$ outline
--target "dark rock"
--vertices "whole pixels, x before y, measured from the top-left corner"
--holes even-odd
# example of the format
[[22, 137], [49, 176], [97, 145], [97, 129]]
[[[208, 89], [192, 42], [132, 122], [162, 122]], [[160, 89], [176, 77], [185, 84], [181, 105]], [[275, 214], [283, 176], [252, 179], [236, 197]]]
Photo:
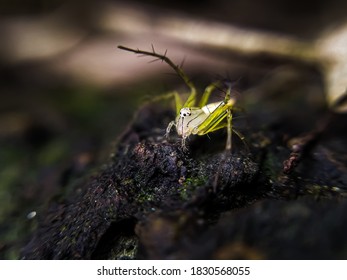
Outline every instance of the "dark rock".
[[[337, 244], [347, 244], [344, 213], [347, 204], [343, 199], [346, 189], [346, 158], [341, 156], [341, 152], [346, 152], [345, 144], [331, 145], [332, 138], [327, 138], [312, 146], [307, 156], [303, 156], [295, 169], [289, 174], [283, 171], [283, 163], [290, 154], [290, 150], [279, 139], [278, 134], [256, 131], [248, 136], [251, 141], [250, 152], [241, 144], [236, 142], [231, 154], [223, 150], [225, 133], [215, 133], [212, 139], [201, 137], [189, 139], [190, 152], [184, 152], [178, 139], [165, 140], [163, 136], [165, 125], [170, 120], [168, 112], [159, 110], [157, 106], [146, 105], [140, 110], [131, 126], [122, 135], [111, 161], [85, 184], [80, 187], [81, 193], [52, 205], [29, 244], [22, 250], [22, 259], [133, 259], [189, 259], [211, 258], [215, 259], [340, 258], [347, 258], [346, 246]], [[304, 200], [296, 198], [306, 196]]]

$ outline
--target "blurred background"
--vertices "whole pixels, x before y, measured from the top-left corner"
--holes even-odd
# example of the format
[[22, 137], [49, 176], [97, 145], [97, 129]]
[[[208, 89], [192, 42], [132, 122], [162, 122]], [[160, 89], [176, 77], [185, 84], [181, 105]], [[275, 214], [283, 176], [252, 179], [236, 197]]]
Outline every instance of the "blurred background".
[[[184, 85], [164, 63], [148, 63], [151, 58], [140, 58], [135, 55], [117, 49], [117, 44], [150, 51], [152, 43], [158, 53], [168, 51], [167, 56], [177, 63], [184, 62], [184, 69], [200, 88], [206, 86], [218, 77], [228, 77], [239, 82], [239, 90], [246, 90], [256, 86], [277, 69], [294, 61], [295, 57], [283, 55], [273, 42], [264, 38], [265, 42], [259, 51], [252, 49], [258, 45], [251, 40], [259, 34], [271, 34], [289, 42], [309, 43], [325, 30], [346, 21], [347, 2], [340, 0], [323, 1], [287, 0], [252, 0], [148, 1], [81, 1], [3, 0], [0, 4], [0, 99], [0, 259], [17, 259], [21, 248], [27, 241], [48, 203], [71, 191], [86, 175], [94, 172], [107, 159], [118, 136], [130, 121], [137, 107], [153, 96], [175, 89], [184, 89]], [[311, 65], [307, 67], [315, 82], [309, 81], [311, 91], [306, 88], [308, 96], [312, 91], [323, 101], [324, 89], [319, 71], [312, 70]], [[222, 36], [229, 33], [249, 39], [244, 49], [237, 44], [229, 48], [230, 38]], [[286, 72], [298, 77], [303, 72], [292, 70]], [[269, 53], [262, 55], [267, 48]], [[274, 57], [270, 56], [273, 48]]]

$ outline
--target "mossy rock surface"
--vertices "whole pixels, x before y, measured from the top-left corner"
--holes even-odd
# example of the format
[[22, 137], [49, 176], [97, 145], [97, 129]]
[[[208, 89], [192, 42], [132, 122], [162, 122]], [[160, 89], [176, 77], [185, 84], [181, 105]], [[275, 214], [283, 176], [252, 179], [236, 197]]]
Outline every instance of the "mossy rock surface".
[[109, 162], [95, 175], [79, 186], [80, 192], [51, 205], [30, 242], [23, 249], [21, 258], [28, 259], [188, 259], [211, 258], [215, 259], [308, 258], [347, 258], [346, 246], [337, 246], [339, 242], [346, 244], [347, 238], [339, 233], [345, 223], [343, 212], [347, 205], [344, 198], [347, 190], [346, 158], [340, 154], [347, 152], [344, 142], [346, 135], [335, 122], [343, 120], [342, 116], [334, 116], [335, 127], [330, 126], [326, 133], [327, 137], [321, 137], [309, 145], [293, 170], [289, 173], [283, 171], [283, 162], [290, 157], [291, 151], [281, 139], [279, 131], [273, 128], [263, 130], [253, 127], [247, 137], [249, 144], [248, 148], [235, 138], [232, 153], [224, 151], [225, 133], [221, 131], [210, 137], [193, 137], [188, 141], [189, 151], [183, 151], [179, 139], [173, 136], [168, 140], [164, 138], [164, 128], [173, 116], [170, 112], [150, 104], [140, 109], [133, 121], [122, 135]]

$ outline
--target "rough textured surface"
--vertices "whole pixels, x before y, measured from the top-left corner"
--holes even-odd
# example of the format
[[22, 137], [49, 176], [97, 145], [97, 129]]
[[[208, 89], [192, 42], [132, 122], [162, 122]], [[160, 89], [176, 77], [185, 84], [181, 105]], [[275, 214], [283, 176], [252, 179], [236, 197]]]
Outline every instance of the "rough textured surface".
[[[283, 163], [290, 155], [291, 150], [282, 143], [277, 130], [257, 131], [248, 135], [250, 152], [236, 139], [232, 155], [223, 150], [225, 136], [224, 132], [216, 133], [211, 140], [207, 137], [191, 138], [189, 142], [190, 152], [183, 152], [178, 139], [172, 138], [168, 141], [163, 138], [164, 127], [172, 115], [158, 106], [146, 105], [138, 113], [133, 122], [120, 138], [110, 162], [85, 184], [80, 186], [81, 192], [51, 206], [47, 214], [29, 244], [23, 249], [22, 258], [29, 259], [172, 259], [211, 258], [216, 259], [347, 258], [347, 246], [337, 246], [342, 243], [347, 245], [344, 212], [347, 206], [344, 196], [346, 191], [346, 150], [341, 130], [343, 126], [338, 124], [342, 117], [336, 115], [326, 132], [327, 137], [317, 137], [316, 141], [311, 141], [300, 151], [302, 155], [290, 172], [284, 172]], [[339, 138], [334, 138], [335, 133], [339, 133]]]

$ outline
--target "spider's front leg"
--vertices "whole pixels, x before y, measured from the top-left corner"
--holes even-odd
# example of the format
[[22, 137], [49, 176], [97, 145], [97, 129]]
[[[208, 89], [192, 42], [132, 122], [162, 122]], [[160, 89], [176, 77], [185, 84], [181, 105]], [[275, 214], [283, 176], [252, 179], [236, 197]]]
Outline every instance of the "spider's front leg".
[[171, 131], [173, 126], [176, 126], [176, 122], [175, 121], [171, 121], [167, 127], [166, 130], [165, 137], [168, 138], [169, 138], [170, 131]]
[[231, 151], [232, 147], [232, 130], [233, 132], [232, 125], [232, 110], [235, 102], [236, 101], [231, 98], [231, 85], [229, 85], [227, 89], [225, 98], [224, 102], [225, 102], [227, 109], [226, 107], [227, 129], [227, 134], [226, 149], [227, 151]]
[[[169, 138], [170, 131], [171, 131], [173, 126], [176, 126], [176, 122], [175, 121], [171, 121], [168, 126], [166, 130], [165, 137], [168, 138]], [[181, 145], [181, 146], [183, 150], [183, 151], [187, 151], [188, 149], [186, 145], [186, 139], [189, 137], [185, 136], [182, 136]]]
[[189, 137], [185, 136], [183, 138], [182, 136], [181, 146], [183, 151], [186, 152], [188, 151], [188, 149], [186, 145], [186, 139]]
[[233, 107], [231, 107], [227, 109], [227, 136], [226, 149], [227, 151], [231, 151], [232, 147], [232, 113], [231, 108]]

